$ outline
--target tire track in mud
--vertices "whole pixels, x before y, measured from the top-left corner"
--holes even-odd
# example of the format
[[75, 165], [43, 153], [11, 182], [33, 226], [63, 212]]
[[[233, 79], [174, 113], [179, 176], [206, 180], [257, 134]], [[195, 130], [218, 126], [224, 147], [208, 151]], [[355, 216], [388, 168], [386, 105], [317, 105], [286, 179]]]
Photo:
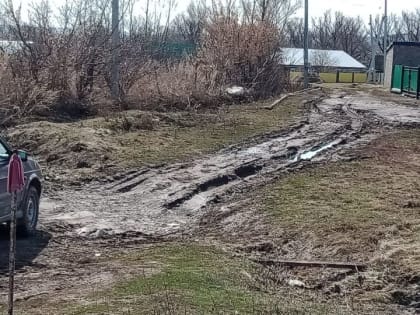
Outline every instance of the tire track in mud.
[[312, 107], [308, 110], [306, 121], [274, 136], [267, 137], [258, 143], [247, 147], [232, 147], [189, 163], [180, 163], [158, 168], [130, 171], [120, 176], [115, 176], [115, 181], [105, 184], [95, 184], [87, 187], [82, 191], [58, 192], [54, 198], [45, 200], [41, 214], [41, 221], [44, 225], [52, 227], [58, 222], [68, 224], [66, 235], [96, 238], [133, 232], [139, 232], [149, 235], [164, 235], [180, 231], [203, 216], [206, 207], [236, 185], [258, 181], [259, 176], [267, 177], [276, 172], [298, 168], [306, 161], [322, 161], [341, 148], [367, 143], [379, 134], [380, 126], [386, 124], [420, 124], [420, 112], [416, 109], [393, 104], [386, 104], [366, 94], [349, 96], [333, 95], [326, 97], [317, 97], [307, 103]]
[[[234, 219], [236, 209], [228, 207], [232, 199], [244, 197], [244, 193], [252, 191], [254, 185], [303, 167], [306, 163], [326, 161], [339, 158], [341, 148], [357, 147], [381, 135], [383, 127], [420, 126], [420, 110], [381, 101], [363, 93], [355, 96], [333, 95], [326, 97], [317, 97], [307, 102], [308, 108], [307, 119], [300, 124], [277, 133], [251, 139], [252, 144], [234, 146], [192, 162], [152, 168], [128, 170], [77, 190], [56, 191], [52, 197], [43, 200], [40, 221], [43, 231], [35, 238], [28, 240], [19, 240], [20, 256], [19, 271], [17, 276], [18, 290], [18, 299], [26, 300], [46, 295], [49, 301], [62, 298], [64, 291], [67, 298], [79, 299], [81, 293], [92, 293], [86, 289], [99, 284], [103, 287], [130, 274], [139, 274], [145, 271], [130, 268], [108, 260], [96, 258], [97, 253], [106, 258], [108, 251], [113, 258], [119, 249], [130, 251], [130, 243], [135, 248], [140, 244], [160, 243], [170, 240], [172, 234], [176, 239], [183, 230], [196, 237], [201, 220], [207, 216], [212, 216], [208, 225], [222, 233], [216, 222], [223, 217], [233, 220], [231, 224], [237, 226], [241, 224]], [[7, 283], [7, 259], [0, 259], [0, 288], [6, 293]], [[256, 232], [255, 222], [251, 221], [250, 229]], [[211, 206], [222, 210], [212, 214]], [[0, 303], [6, 300], [6, 296], [0, 293]], [[6, 252], [8, 242], [0, 242]], [[240, 191], [240, 195], [233, 197], [236, 191]]]

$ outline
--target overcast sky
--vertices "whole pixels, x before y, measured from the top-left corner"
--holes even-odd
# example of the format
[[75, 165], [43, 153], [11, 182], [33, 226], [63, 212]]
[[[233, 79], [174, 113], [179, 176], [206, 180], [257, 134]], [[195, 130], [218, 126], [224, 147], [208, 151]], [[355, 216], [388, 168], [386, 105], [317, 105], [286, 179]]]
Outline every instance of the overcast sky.
[[[342, 11], [344, 14], [354, 16], [360, 16], [367, 21], [371, 13], [374, 17], [378, 14], [383, 14], [384, 10], [384, 0], [309, 0], [310, 12], [311, 16], [321, 16], [326, 10], [330, 9], [333, 11]], [[420, 0], [388, 0], [388, 4], [389, 12], [395, 13], [399, 13], [403, 10], [407, 10], [407, 8], [420, 7]]]
[[[384, 0], [309, 0], [310, 12], [310, 17], [316, 17], [322, 15], [326, 10], [330, 9], [333, 11], [342, 11], [347, 15], [356, 16], [360, 16], [367, 22], [369, 18], [369, 14], [375, 15], [383, 13], [384, 5]], [[389, 12], [394, 13], [399, 13], [403, 10], [407, 10], [409, 8], [420, 7], [420, 0], [388, 0]], [[177, 12], [183, 11], [192, 0], [178, 0]], [[24, 8], [30, 3], [36, 2], [41, 0], [12, 0], [17, 5], [21, 2]], [[66, 0], [51, 0], [50, 2], [58, 6]], [[147, 0], [138, 0], [139, 4], [138, 7], [140, 12], [142, 6], [142, 1], [144, 4]], [[298, 14], [303, 16], [303, 9]]]

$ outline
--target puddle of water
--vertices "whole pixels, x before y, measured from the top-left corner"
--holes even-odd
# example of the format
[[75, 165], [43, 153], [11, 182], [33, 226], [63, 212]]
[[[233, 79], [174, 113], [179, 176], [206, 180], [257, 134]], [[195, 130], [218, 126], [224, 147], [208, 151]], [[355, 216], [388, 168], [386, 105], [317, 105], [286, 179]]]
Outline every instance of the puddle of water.
[[246, 156], [251, 155], [262, 155], [267, 154], [267, 150], [264, 149], [258, 146], [254, 147], [252, 147], [248, 149], [247, 149], [243, 152], [241, 152], [241, 154]]
[[303, 160], [312, 160], [315, 156], [324, 151], [334, 147], [335, 146], [341, 143], [342, 139], [338, 139], [325, 145], [319, 148], [310, 150], [311, 151], [306, 151], [303, 153], [299, 155], [297, 155], [293, 161], [293, 162], [297, 162]]

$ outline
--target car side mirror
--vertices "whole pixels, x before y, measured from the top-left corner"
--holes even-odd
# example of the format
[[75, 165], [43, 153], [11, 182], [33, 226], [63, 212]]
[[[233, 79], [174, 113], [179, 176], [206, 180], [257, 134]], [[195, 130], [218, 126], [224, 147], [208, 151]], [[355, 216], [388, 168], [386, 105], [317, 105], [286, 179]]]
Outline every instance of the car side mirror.
[[22, 161], [22, 162], [26, 162], [28, 159], [28, 153], [26, 151], [22, 150], [17, 150], [16, 152]]

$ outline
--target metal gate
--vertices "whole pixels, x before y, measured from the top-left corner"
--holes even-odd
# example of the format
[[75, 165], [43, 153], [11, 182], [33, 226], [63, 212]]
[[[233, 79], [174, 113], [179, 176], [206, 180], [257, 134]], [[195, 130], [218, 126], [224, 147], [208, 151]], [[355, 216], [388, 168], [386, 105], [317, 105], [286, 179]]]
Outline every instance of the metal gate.
[[395, 65], [393, 70], [392, 81], [392, 85], [391, 87], [393, 92], [400, 93], [406, 93], [415, 96], [418, 100], [420, 97], [420, 67], [410, 67], [399, 65]]

